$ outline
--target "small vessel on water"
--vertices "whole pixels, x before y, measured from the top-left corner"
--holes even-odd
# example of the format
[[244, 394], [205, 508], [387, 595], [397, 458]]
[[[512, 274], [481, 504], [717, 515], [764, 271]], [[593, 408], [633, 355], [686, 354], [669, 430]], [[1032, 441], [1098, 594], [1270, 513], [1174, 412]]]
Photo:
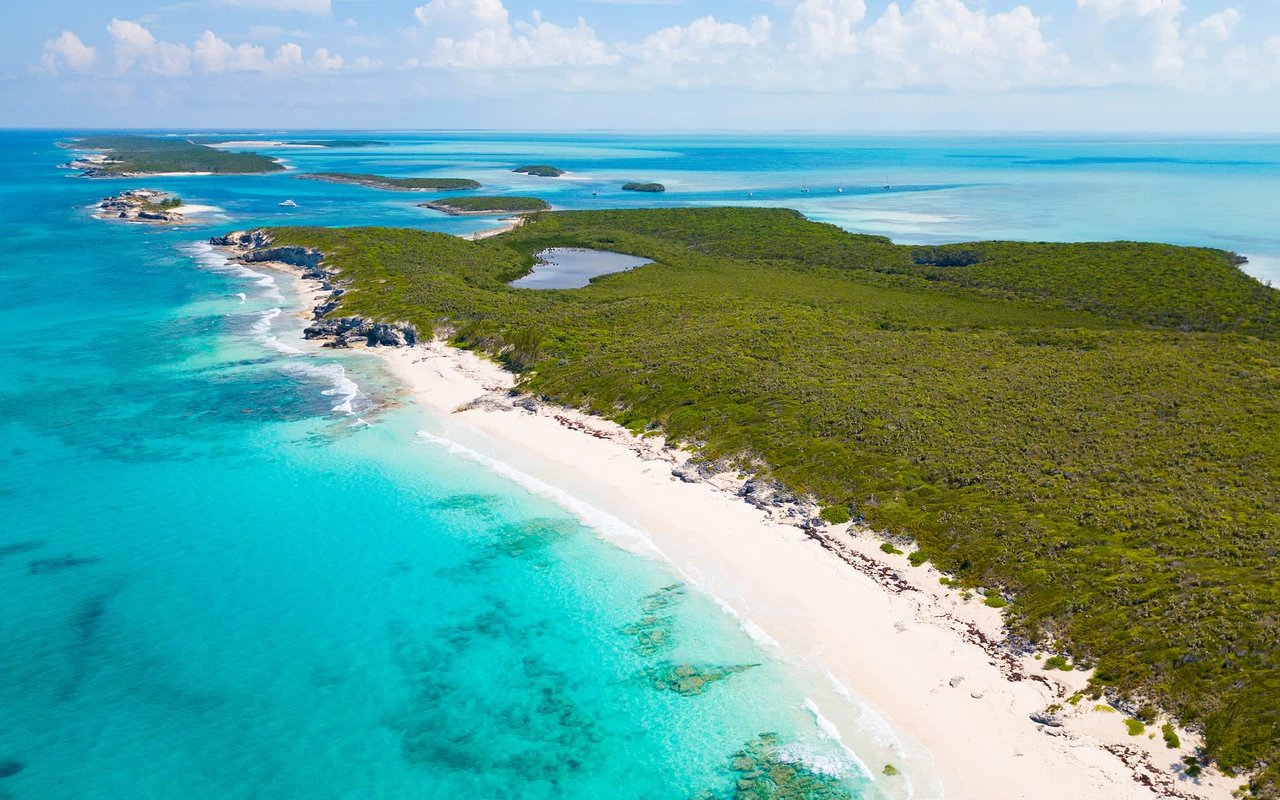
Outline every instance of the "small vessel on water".
[[297, 207], [297, 203], [292, 199], [288, 199], [278, 204], [283, 207]]

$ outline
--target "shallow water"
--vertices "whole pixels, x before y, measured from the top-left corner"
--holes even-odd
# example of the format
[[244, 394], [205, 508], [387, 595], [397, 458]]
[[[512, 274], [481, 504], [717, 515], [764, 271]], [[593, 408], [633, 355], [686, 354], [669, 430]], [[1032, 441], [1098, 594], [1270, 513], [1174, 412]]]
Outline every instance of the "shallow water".
[[530, 274], [514, 281], [510, 285], [516, 288], [541, 289], [569, 289], [586, 287], [594, 278], [608, 274], [628, 271], [653, 262], [649, 259], [613, 252], [582, 248], [550, 248], [536, 254], [537, 259]]
[[[289, 277], [229, 266], [201, 242], [213, 233], [265, 224], [385, 224], [467, 234], [493, 223], [418, 209], [422, 198], [277, 175], [88, 181], [66, 177], [57, 133], [0, 132], [0, 231], [6, 246], [1, 274], [0, 499], [6, 512], [0, 551], [0, 761], [23, 767], [0, 779], [4, 800], [117, 800], [121, 798], [649, 798], [728, 797], [738, 778], [730, 759], [766, 731], [780, 735], [775, 754], [835, 774], [854, 797], [900, 796], [930, 781], [927, 760], [898, 742], [819, 677], [805, 675], [633, 542], [600, 537], [610, 522], [495, 464], [478, 463], [451, 445], [438, 421], [398, 402], [399, 389], [373, 358], [301, 348]], [[1265, 211], [1280, 205], [1277, 146], [1270, 141], [1158, 142], [1116, 140], [544, 135], [432, 134], [361, 134], [391, 142], [381, 148], [274, 151], [300, 169], [473, 177], [498, 193], [537, 194], [563, 208], [744, 203], [787, 205], [854, 229], [914, 240], [979, 237], [1157, 239], [1224, 246], [1253, 255], [1260, 275], [1280, 263], [1280, 244]], [[106, 194], [145, 185], [218, 209], [191, 227], [158, 229], [94, 220], [85, 208]], [[666, 195], [641, 197], [615, 189], [623, 176], [667, 183]], [[540, 179], [509, 172], [520, 163], [554, 163], [571, 171], [564, 179]], [[890, 760], [906, 768], [903, 779], [885, 779], [876, 768]]]

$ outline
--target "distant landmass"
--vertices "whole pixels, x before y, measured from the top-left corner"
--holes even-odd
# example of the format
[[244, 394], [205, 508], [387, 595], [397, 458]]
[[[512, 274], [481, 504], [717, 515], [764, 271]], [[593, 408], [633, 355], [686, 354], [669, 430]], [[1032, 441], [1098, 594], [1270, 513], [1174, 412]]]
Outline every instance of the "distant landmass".
[[651, 182], [644, 183], [640, 182], [629, 182], [622, 185], [622, 190], [628, 191], [639, 192], [658, 193], [666, 191], [666, 187], [661, 183]]
[[295, 176], [298, 178], [336, 183], [350, 184], [395, 191], [455, 191], [480, 189], [481, 183], [470, 179], [425, 177], [403, 178], [388, 177], [370, 174], [348, 173], [310, 173]]
[[71, 167], [81, 169], [83, 177], [127, 177], [178, 173], [257, 174], [283, 171], [285, 167], [274, 159], [254, 153], [225, 151], [176, 137], [152, 137], [135, 135], [82, 136], [68, 145], [75, 149], [96, 151], [100, 154], [71, 162]]
[[551, 206], [545, 201], [537, 198], [514, 196], [465, 196], [419, 204], [422, 206], [456, 216], [471, 215], [487, 215], [505, 213], [526, 213], [547, 210]]

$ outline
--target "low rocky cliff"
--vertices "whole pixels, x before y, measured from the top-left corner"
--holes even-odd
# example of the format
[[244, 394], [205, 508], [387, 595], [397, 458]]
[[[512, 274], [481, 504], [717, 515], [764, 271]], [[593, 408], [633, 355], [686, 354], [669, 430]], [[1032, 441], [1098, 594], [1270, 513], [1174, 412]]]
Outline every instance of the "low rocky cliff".
[[276, 245], [270, 232], [259, 230], [233, 232], [210, 240], [211, 245], [230, 249], [232, 260], [242, 264], [279, 264], [300, 270], [303, 279], [317, 281], [328, 294], [312, 311], [313, 322], [304, 331], [305, 339], [324, 340], [326, 347], [343, 348], [361, 344], [369, 347], [386, 346], [396, 347], [413, 345], [418, 341], [417, 330], [409, 323], [380, 321], [362, 317], [330, 317], [338, 308], [346, 290], [336, 272], [325, 266], [323, 253], [314, 249], [288, 245]]

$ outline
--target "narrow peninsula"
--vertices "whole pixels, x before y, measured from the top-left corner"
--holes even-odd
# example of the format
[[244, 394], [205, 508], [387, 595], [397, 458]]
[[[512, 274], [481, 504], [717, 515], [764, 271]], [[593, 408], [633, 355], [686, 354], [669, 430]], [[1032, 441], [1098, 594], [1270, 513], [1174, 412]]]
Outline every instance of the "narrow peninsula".
[[335, 183], [357, 185], [372, 188], [393, 191], [423, 192], [434, 191], [454, 191], [473, 190], [481, 188], [481, 183], [470, 179], [424, 177], [402, 178], [388, 177], [371, 174], [349, 173], [309, 173], [295, 176], [300, 179], [314, 180]]
[[[849, 550], [854, 530], [885, 537], [882, 557], [902, 562], [870, 573], [892, 591], [924, 591], [903, 578], [935, 566], [956, 598], [1005, 615], [1003, 641], [974, 635], [1009, 681], [1038, 681], [1062, 693], [1021, 723], [1061, 736], [1106, 729], [1115, 738], [1104, 749], [1134, 768], [1135, 780], [1179, 797], [1178, 786], [1213, 765], [1260, 797], [1277, 797], [1280, 775], [1280, 711], [1273, 611], [1280, 606], [1280, 585], [1271, 569], [1280, 540], [1280, 448], [1274, 447], [1280, 409], [1280, 293], [1241, 273], [1233, 254], [1211, 249], [1125, 242], [1069, 244], [986, 242], [919, 248], [841, 230], [785, 210], [722, 208], [548, 213], [510, 232], [477, 243], [420, 230], [283, 228], [235, 238], [250, 259], [299, 257], [307, 270], [339, 287], [317, 311], [318, 332], [395, 344], [445, 337], [454, 345], [487, 354], [515, 373], [517, 392], [614, 421], [635, 433], [659, 431], [694, 459], [673, 474], [685, 482], [721, 481], [743, 500], [804, 529], [805, 535], [857, 569], [871, 561]], [[599, 248], [651, 259], [653, 263], [570, 290], [519, 291], [508, 284], [531, 271], [536, 253], [552, 247]], [[495, 213], [546, 207], [529, 198], [467, 198], [446, 213]], [[1164, 731], [1164, 740], [1129, 737], [1149, 725]], [[1060, 670], [1076, 689], [1053, 682]]]
[[440, 200], [419, 204], [420, 206], [445, 213], [452, 216], [481, 215], [491, 215], [507, 213], [515, 213], [524, 214], [548, 210], [551, 206], [545, 201], [537, 198], [514, 196], [465, 196]]
[[82, 170], [81, 177], [100, 178], [134, 177], [187, 173], [204, 174], [262, 174], [282, 171], [286, 168], [274, 159], [254, 153], [225, 151], [177, 137], [153, 137], [133, 135], [105, 135], [79, 138], [66, 146], [72, 149], [98, 152], [94, 155], [71, 162], [70, 167]]

